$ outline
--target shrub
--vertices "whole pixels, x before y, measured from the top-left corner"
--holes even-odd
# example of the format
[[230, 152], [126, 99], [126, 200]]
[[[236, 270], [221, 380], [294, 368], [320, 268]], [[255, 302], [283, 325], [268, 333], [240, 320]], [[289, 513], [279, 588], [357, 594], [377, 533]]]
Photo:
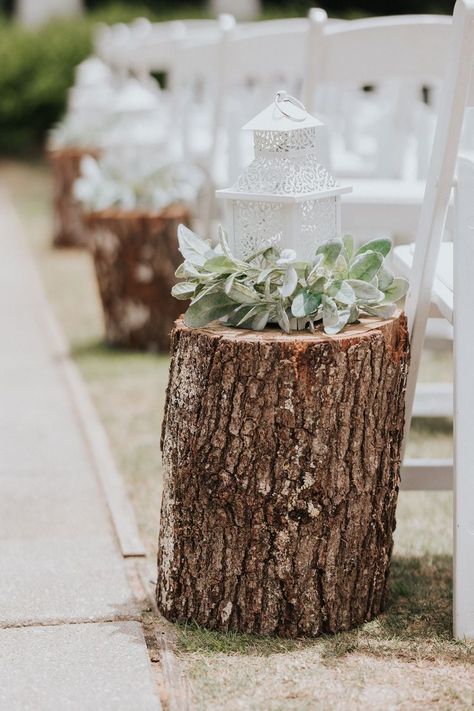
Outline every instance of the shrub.
[[454, 0], [399, 0], [395, 3], [391, 0], [357, 0], [353, 3], [346, 0], [326, 0], [319, 4], [311, 0], [263, 0], [264, 10], [268, 8], [274, 11], [281, 11], [294, 14], [306, 14], [309, 8], [317, 6], [325, 9], [330, 16], [344, 17], [348, 18], [352, 17], [373, 15], [378, 16], [384, 15], [403, 14], [432, 13], [451, 14], [454, 6]]
[[72, 82], [75, 65], [88, 55], [91, 49], [91, 33], [87, 23], [55, 22], [37, 32], [28, 32], [15, 25], [3, 24], [0, 28], [0, 94], [2, 98], [0, 105], [0, 150], [4, 152], [17, 152], [29, 149], [40, 144], [45, 133], [63, 112], [68, 88]]
[[[82, 19], [56, 20], [37, 30], [26, 30], [12, 21], [0, 20], [0, 153], [23, 153], [40, 148], [44, 142], [46, 133], [61, 117], [65, 109], [68, 89], [73, 82], [75, 66], [91, 53], [94, 27], [98, 21], [109, 22], [129, 21], [138, 16], [156, 17], [145, 5], [115, 4], [96, 12], [92, 12]], [[176, 16], [176, 11], [166, 15], [161, 13], [160, 20]], [[187, 12], [183, 9], [183, 14], [197, 14], [196, 8]]]

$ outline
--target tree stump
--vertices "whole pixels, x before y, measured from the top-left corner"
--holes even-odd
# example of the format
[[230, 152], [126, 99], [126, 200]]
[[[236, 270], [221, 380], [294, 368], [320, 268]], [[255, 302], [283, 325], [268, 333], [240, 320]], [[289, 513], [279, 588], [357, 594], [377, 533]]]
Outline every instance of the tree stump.
[[172, 286], [176, 283], [175, 272], [182, 260], [178, 248], [177, 229], [180, 222], [190, 226], [190, 214], [187, 208], [180, 206], [172, 206], [157, 213], [137, 212], [126, 212], [113, 209], [90, 214], [86, 219], [91, 232], [90, 241], [105, 320], [106, 341], [111, 345], [146, 350], [168, 352], [170, 333], [176, 319], [187, 305], [171, 297]]
[[166, 619], [179, 622], [194, 621], [210, 629], [285, 636], [313, 636], [345, 630], [369, 620], [385, 607], [398, 490], [408, 353], [406, 318], [401, 314], [385, 322], [368, 317], [332, 338], [322, 332], [285, 335], [271, 328], [259, 333], [216, 325], [193, 330], [178, 321], [172, 337], [172, 357], [162, 435], [164, 484], [159, 542], [157, 604]]
[[80, 174], [80, 166], [82, 158], [87, 155], [98, 156], [98, 151], [91, 149], [71, 148], [49, 149], [48, 155], [53, 171], [53, 202], [54, 220], [53, 243], [54, 247], [86, 247], [88, 242], [88, 232], [85, 222], [82, 207], [73, 197], [73, 184]]

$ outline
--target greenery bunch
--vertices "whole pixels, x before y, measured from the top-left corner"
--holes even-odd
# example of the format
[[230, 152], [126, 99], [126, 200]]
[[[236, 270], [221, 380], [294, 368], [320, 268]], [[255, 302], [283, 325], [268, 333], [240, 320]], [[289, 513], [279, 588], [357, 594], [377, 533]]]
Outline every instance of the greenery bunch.
[[177, 299], [192, 300], [185, 314], [185, 323], [191, 327], [201, 327], [217, 319], [236, 327], [263, 330], [268, 323], [277, 323], [284, 332], [289, 333], [292, 329], [308, 327], [313, 331], [317, 322], [322, 322], [326, 335], [336, 335], [347, 325], [356, 322], [361, 313], [386, 319], [392, 316], [396, 310], [396, 304], [406, 293], [409, 284], [404, 278], [394, 277], [384, 262], [391, 249], [391, 240], [383, 238], [371, 240], [355, 250], [352, 236], [347, 235], [342, 239], [331, 239], [317, 246], [313, 261], [307, 262], [298, 260], [293, 250], [268, 247], [252, 255], [246, 261], [236, 258], [231, 252], [224, 230], [220, 227], [217, 247], [212, 246], [181, 224], [178, 231], [179, 248], [185, 260], [175, 274], [183, 280], [173, 287], [172, 293]]
[[161, 147], [154, 151], [145, 146], [142, 150], [132, 146], [121, 150], [110, 151], [98, 160], [88, 155], [81, 160], [81, 176], [74, 182], [73, 191], [75, 197], [87, 211], [99, 211], [111, 208], [130, 211], [138, 209], [153, 210], [160, 210], [174, 203], [193, 203], [196, 198], [203, 181], [203, 175], [199, 169], [173, 160], [165, 160], [162, 155], [165, 150]]

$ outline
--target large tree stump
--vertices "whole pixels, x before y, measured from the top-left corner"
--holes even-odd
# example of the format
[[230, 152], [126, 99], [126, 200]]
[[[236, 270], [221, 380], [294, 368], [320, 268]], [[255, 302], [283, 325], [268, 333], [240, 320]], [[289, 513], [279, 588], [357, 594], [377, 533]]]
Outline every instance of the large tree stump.
[[71, 148], [49, 149], [48, 155], [53, 171], [53, 210], [54, 214], [53, 245], [57, 247], [86, 247], [88, 242], [88, 232], [85, 222], [82, 207], [73, 197], [73, 184], [80, 174], [80, 166], [82, 158], [87, 155], [98, 156], [98, 151], [91, 149]]
[[171, 621], [193, 621], [212, 629], [287, 636], [314, 635], [345, 630], [373, 618], [385, 605], [398, 491], [408, 353], [408, 342], [405, 316], [386, 321], [367, 318], [335, 337], [306, 333], [285, 335], [273, 329], [260, 333], [227, 328], [217, 324], [193, 331], [178, 321], [172, 340], [172, 358], [162, 436], [164, 482], [158, 560], [157, 602], [162, 614]]
[[91, 231], [90, 241], [104, 314], [106, 339], [110, 345], [164, 352], [168, 351], [170, 334], [175, 320], [183, 310], [183, 304], [171, 296], [172, 286], [176, 283], [175, 272], [182, 260], [178, 248], [177, 229], [180, 222], [190, 226], [190, 213], [186, 207], [172, 206], [157, 213], [137, 212], [125, 212], [113, 209], [91, 214], [86, 219]]

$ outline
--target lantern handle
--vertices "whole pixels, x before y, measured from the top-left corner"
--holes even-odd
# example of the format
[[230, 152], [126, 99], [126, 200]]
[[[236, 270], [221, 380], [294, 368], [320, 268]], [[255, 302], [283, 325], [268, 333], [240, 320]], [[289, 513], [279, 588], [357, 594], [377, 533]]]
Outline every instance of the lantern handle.
[[[305, 120], [307, 116], [307, 111], [303, 103], [293, 96], [289, 94], [284, 90], [280, 90], [276, 93], [274, 102], [277, 109], [286, 117], [294, 121], [301, 122]], [[306, 115], [302, 116], [295, 116], [289, 113], [282, 108], [281, 102], [287, 101], [303, 111]]]

